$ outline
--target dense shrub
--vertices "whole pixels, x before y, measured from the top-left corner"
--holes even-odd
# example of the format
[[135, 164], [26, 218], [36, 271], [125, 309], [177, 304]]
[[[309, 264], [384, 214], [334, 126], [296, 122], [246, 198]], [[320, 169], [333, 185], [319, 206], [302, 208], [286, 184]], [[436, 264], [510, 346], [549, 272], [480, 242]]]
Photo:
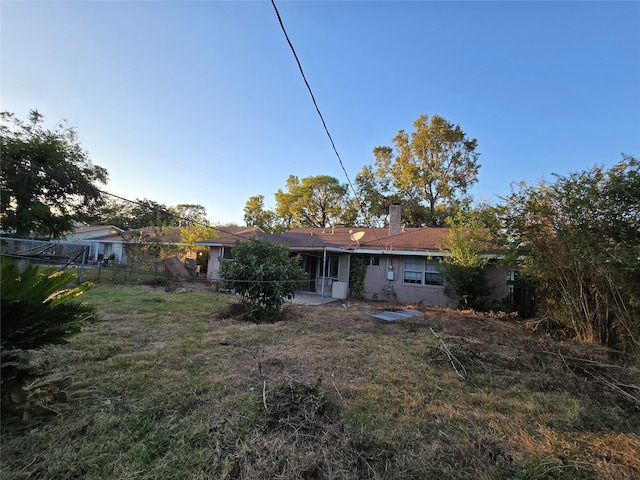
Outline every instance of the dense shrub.
[[292, 299], [300, 281], [305, 275], [299, 264], [300, 260], [298, 256], [292, 258], [287, 247], [266, 242], [261, 240], [254, 236], [250, 239], [237, 241], [233, 249], [233, 259], [222, 260], [220, 274], [223, 280], [223, 288], [231, 289], [241, 296], [246, 307], [245, 318], [257, 321], [274, 321], [285, 299]]
[[485, 268], [489, 260], [487, 256], [482, 254], [489, 249], [490, 237], [488, 231], [483, 225], [480, 219], [471, 214], [465, 215], [460, 213], [454, 217], [447, 218], [447, 222], [451, 230], [440, 249], [444, 255], [441, 260], [438, 269], [443, 279], [446, 294], [457, 301], [459, 308], [466, 308], [483, 309], [483, 303], [489, 292], [485, 279]]
[[75, 274], [54, 268], [43, 268], [29, 264], [24, 270], [20, 270], [16, 264], [2, 257], [0, 286], [1, 296], [1, 325], [0, 348], [2, 360], [2, 399], [9, 397], [15, 401], [22, 397], [22, 384], [28, 373], [29, 356], [26, 351], [36, 349], [49, 345], [64, 343], [72, 335], [79, 331], [83, 323], [96, 318], [93, 306], [72, 300], [93, 286], [89, 282], [74, 286]]
[[535, 286], [541, 315], [572, 329], [580, 340], [600, 343], [617, 348], [640, 349], [640, 162], [632, 156], [624, 156], [622, 161], [607, 170], [600, 166], [565, 176], [557, 176], [555, 183], [542, 182], [533, 186], [522, 185], [507, 200], [504, 211], [504, 226], [505, 244], [511, 248], [512, 259], [521, 259], [521, 275]]
[[90, 305], [72, 300], [93, 286], [89, 283], [70, 286], [75, 279], [75, 273], [61, 271], [57, 268], [42, 268], [31, 264], [21, 271], [14, 262], [3, 259], [1, 267], [2, 277], [0, 281], [1, 295], [1, 344], [4, 349], [34, 349], [50, 344], [64, 343], [67, 337], [78, 331], [82, 323], [94, 317], [94, 311]]

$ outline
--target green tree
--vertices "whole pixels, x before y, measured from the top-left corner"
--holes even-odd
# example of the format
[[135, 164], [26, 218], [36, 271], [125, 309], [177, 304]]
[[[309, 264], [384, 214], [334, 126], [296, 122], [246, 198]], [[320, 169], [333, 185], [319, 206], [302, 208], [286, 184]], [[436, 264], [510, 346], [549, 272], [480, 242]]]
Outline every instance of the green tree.
[[361, 171], [355, 176], [355, 186], [357, 193], [358, 199], [353, 199], [357, 204], [359, 215], [356, 223], [361, 226], [382, 227], [388, 224], [389, 205], [396, 203], [400, 203], [398, 196], [389, 194], [390, 190], [389, 179], [384, 177], [382, 179], [371, 166], [368, 165], [363, 167]]
[[12, 113], [4, 112], [0, 114], [2, 121], [0, 128], [1, 143], [0, 184], [0, 225], [2, 229], [15, 232], [17, 237], [28, 237], [32, 231], [40, 237], [59, 238], [73, 229], [73, 222], [87, 219], [102, 202], [102, 193], [96, 184], [106, 184], [108, 174], [104, 168], [92, 164], [86, 151], [80, 147], [75, 129], [67, 126], [66, 121], [60, 122], [52, 129], [44, 129], [43, 116], [36, 110], [31, 110], [27, 122], [14, 118]]
[[578, 339], [623, 348], [640, 348], [640, 162], [634, 157], [625, 155], [620, 163], [607, 170], [602, 166], [564, 176], [556, 176], [555, 183], [541, 182], [530, 187], [523, 183], [506, 198], [503, 211], [504, 243], [509, 247], [513, 259], [524, 258], [520, 275], [536, 285], [540, 315], [573, 329]]
[[192, 225], [201, 225], [206, 226], [210, 224], [207, 218], [206, 208], [199, 204], [179, 204], [174, 207], [169, 207], [168, 211], [173, 214], [173, 222], [175, 226], [184, 227]]
[[285, 228], [282, 222], [278, 222], [278, 218], [276, 214], [273, 210], [265, 209], [263, 195], [257, 195], [249, 198], [244, 207], [244, 220], [246, 226], [254, 226], [258, 227], [264, 231], [270, 233], [280, 233], [285, 230]]
[[450, 233], [446, 238], [443, 245], [439, 246], [440, 250], [444, 255], [439, 264], [439, 270], [443, 278], [446, 294], [457, 300], [459, 307], [479, 309], [484, 308], [483, 301], [488, 293], [488, 289], [485, 280], [485, 268], [490, 258], [486, 255], [490, 245], [490, 237], [489, 232], [477, 215], [473, 213], [464, 214], [459, 211], [455, 217], [448, 217], [447, 222], [450, 228]]
[[133, 203], [115, 198], [107, 197], [104, 202], [90, 219], [88, 219], [88, 223], [96, 225], [99, 224], [108, 225], [112, 225], [125, 230], [139, 227], [132, 215]]
[[276, 202], [276, 213], [286, 227], [295, 226], [302, 226], [323, 228], [343, 224], [343, 216], [348, 206], [348, 191], [346, 186], [340, 183], [336, 178], [326, 175], [311, 176], [304, 178], [300, 181], [296, 176], [291, 175], [287, 180], [286, 192], [281, 189], [275, 194]]
[[131, 224], [136, 225], [128, 228], [141, 228], [153, 226], [160, 227], [172, 226], [177, 224], [175, 214], [166, 205], [144, 198], [146, 199], [136, 199], [130, 211], [131, 217]]
[[271, 321], [276, 319], [285, 299], [292, 299], [300, 281], [304, 276], [304, 272], [300, 265], [300, 258], [290, 256], [286, 246], [269, 243], [261, 240], [255, 236], [248, 240], [240, 240], [235, 243], [232, 260], [226, 259], [221, 261], [220, 274], [223, 280], [223, 286], [233, 290], [242, 297], [246, 308], [245, 318], [257, 321]]
[[174, 207], [170, 207], [148, 199], [138, 199], [131, 201], [118, 198], [110, 198], [102, 205], [91, 219], [92, 222], [116, 226], [125, 230], [143, 228], [153, 226], [172, 226], [185, 227], [191, 225], [209, 225], [205, 207], [198, 204], [179, 204]]
[[[185, 244], [187, 250], [196, 253], [196, 264], [201, 267], [201, 272], [206, 272], [209, 258], [209, 248], [207, 247], [196, 246], [195, 242], [212, 239], [217, 237], [217, 230], [213, 227], [201, 224], [195, 224], [184, 227], [180, 227], [180, 235], [181, 243]], [[181, 260], [184, 260], [185, 255], [181, 255]]]
[[412, 226], [442, 226], [446, 218], [469, 202], [467, 191], [476, 183], [479, 166], [476, 139], [469, 139], [459, 125], [454, 125], [438, 115], [434, 115], [430, 118], [426, 115], [421, 115], [414, 123], [415, 131], [410, 134], [401, 129], [393, 139], [395, 150], [389, 146], [379, 146], [374, 149], [375, 167], [367, 166], [360, 172], [363, 179], [377, 178], [379, 189], [369, 188], [362, 192], [371, 196], [367, 201], [376, 207], [375, 212], [380, 213], [381, 201], [375, 197], [399, 200], [403, 207], [403, 216], [406, 223]]

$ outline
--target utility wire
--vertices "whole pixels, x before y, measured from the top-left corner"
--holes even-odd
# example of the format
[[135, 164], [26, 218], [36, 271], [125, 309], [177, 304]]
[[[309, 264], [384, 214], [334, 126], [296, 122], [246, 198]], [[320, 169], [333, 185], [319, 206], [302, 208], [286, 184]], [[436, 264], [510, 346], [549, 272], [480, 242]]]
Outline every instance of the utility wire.
[[[171, 215], [174, 219], [184, 220], [189, 222], [193, 225], [209, 228], [243, 240], [246, 240], [246, 237], [224, 229], [224, 227], [220, 227], [198, 222], [188, 218], [179, 216], [167, 209], [151, 206], [139, 200], [131, 200], [121, 196], [102, 190], [99, 190], [102, 194], [119, 199], [119, 200], [138, 205], [139, 206], [147, 208], [152, 211], [164, 213]], [[136, 231], [141, 229], [132, 229]]]
[[315, 97], [308, 82], [294, 47], [289, 38], [274, 0], [270, 0], [272, 4], [285, 37], [294, 57], [305, 84], [308, 90], [316, 110], [320, 118], [326, 133], [329, 139], [333, 149], [348, 182], [348, 183], [357, 199], [358, 197], [355, 189], [353, 186], [342, 160], [338, 152], [332, 137], [329, 131], [325, 121], [316, 101]]
[[[312, 90], [304, 72], [297, 54], [293, 45], [287, 33], [280, 15], [274, 0], [270, 0], [275, 11], [277, 18], [286, 40], [292, 52], [302, 77], [311, 97], [317, 113], [320, 118], [325, 131], [329, 139], [335, 154], [344, 173], [348, 183], [359, 205], [361, 214], [364, 212], [364, 203], [361, 199], [352, 183], [331, 135], [321, 112], [319, 108]], [[363, 215], [363, 219], [368, 223], [369, 228], [373, 228], [370, 219], [368, 215]], [[374, 230], [374, 235], [377, 237]]]

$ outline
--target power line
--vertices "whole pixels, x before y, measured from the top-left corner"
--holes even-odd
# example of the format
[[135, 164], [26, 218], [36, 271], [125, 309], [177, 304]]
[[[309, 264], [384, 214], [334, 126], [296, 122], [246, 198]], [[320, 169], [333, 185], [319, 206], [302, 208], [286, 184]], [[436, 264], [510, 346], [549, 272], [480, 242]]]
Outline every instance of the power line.
[[134, 204], [148, 209], [152, 211], [171, 215], [173, 218], [188, 221], [192, 225], [210, 228], [240, 239], [246, 240], [246, 237], [224, 229], [224, 227], [220, 227], [198, 222], [188, 218], [179, 216], [167, 209], [156, 207], [146, 204], [139, 200], [131, 200], [126, 198], [103, 190], [99, 190], [102, 194], [119, 199], [119, 200]]
[[[331, 135], [321, 112], [319, 108], [312, 90], [304, 72], [297, 54], [293, 45], [287, 33], [280, 15], [275, 3], [275, 0], [270, 0], [277, 16], [280, 25], [289, 46], [297, 63], [299, 70], [310, 95], [318, 115], [320, 118], [325, 131], [329, 139], [333, 149], [347, 180], [348, 184], [350, 187], [358, 204], [360, 212], [363, 216], [362, 217], [367, 223], [369, 228], [373, 228], [371, 222], [369, 215], [364, 213], [365, 212], [364, 203], [353, 185], [351, 181]], [[377, 236], [374, 230], [374, 235], [378, 240]]]
[[353, 192], [355, 197], [359, 200], [357, 193], [351, 181], [341, 158], [321, 112], [319, 108], [314, 95], [304, 72], [294, 47], [289, 38], [274, 0], [270, 0], [272, 4], [285, 37], [294, 57], [305, 84], [308, 90], [318, 115], [320, 118], [325, 131], [329, 139], [333, 149], [347, 180], [347, 181]]

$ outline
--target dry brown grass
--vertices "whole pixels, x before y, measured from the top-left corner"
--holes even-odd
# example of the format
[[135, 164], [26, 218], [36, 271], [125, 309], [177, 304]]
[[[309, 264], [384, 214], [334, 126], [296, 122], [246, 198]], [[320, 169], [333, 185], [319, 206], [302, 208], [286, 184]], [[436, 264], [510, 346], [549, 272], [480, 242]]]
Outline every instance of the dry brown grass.
[[392, 323], [373, 320], [372, 314], [398, 305], [365, 302], [316, 306], [287, 305], [282, 321], [262, 326], [241, 321], [226, 306], [231, 297], [207, 291], [166, 292], [140, 286], [99, 288], [90, 297], [104, 313], [104, 321], [90, 327], [67, 346], [48, 349], [38, 360], [44, 373], [66, 372], [76, 381], [93, 381], [94, 399], [75, 403], [59, 416], [29, 426], [5, 419], [2, 429], [2, 478], [74, 478], [347, 479], [502, 478], [525, 479], [640, 479], [640, 376], [638, 364], [606, 349], [528, 332], [517, 320], [432, 308], [420, 308], [424, 316]]

